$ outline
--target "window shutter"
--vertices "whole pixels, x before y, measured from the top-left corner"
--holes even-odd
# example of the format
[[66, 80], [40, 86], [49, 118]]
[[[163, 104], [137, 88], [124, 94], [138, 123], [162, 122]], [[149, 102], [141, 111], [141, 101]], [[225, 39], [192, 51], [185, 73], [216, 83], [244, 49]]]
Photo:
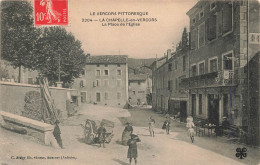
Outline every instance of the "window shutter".
[[216, 15], [211, 15], [207, 20], [207, 39], [210, 41], [216, 38]]
[[221, 11], [217, 13], [217, 30], [218, 36], [221, 36], [222, 34], [222, 11]]
[[223, 11], [223, 34], [224, 34], [232, 30], [232, 4], [224, 4]]
[[205, 43], [205, 24], [201, 24], [199, 27], [199, 47], [203, 46]]
[[194, 49], [196, 48], [197, 35], [197, 31], [195, 28], [193, 31], [192, 29], [191, 38], [191, 48]]

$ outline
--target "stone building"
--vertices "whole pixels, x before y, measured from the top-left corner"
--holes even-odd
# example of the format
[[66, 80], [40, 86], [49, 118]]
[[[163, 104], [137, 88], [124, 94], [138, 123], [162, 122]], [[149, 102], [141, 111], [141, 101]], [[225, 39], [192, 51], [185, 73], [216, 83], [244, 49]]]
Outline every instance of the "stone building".
[[150, 100], [147, 100], [148, 95], [152, 92], [152, 81], [150, 77], [146, 74], [129, 74], [129, 103], [132, 105], [147, 105], [149, 101]]
[[81, 90], [81, 101], [84, 102], [103, 105], [122, 107], [125, 105], [128, 99], [128, 65], [127, 61], [128, 57], [125, 55], [103, 55], [99, 56], [91, 56], [87, 57], [86, 62], [85, 71], [82, 76], [74, 81], [73, 88]]
[[188, 92], [184, 89], [181, 88], [180, 83], [182, 79], [187, 78], [189, 73], [188, 68], [188, 51], [181, 50], [173, 53], [169, 49], [165, 58], [164, 63], [157, 67], [152, 63], [153, 73], [152, 75], [153, 79], [153, 98], [152, 96], [153, 104], [153, 108], [158, 111], [162, 111], [169, 114], [174, 115], [180, 115], [182, 122], [187, 116], [187, 112], [189, 104], [188, 103]]
[[239, 126], [248, 132], [250, 127], [250, 118], [248, 114], [250, 106], [248, 98], [249, 96], [248, 87], [249, 73], [246, 66], [248, 62], [253, 58], [260, 49], [259, 32], [259, 3], [253, 0], [251, 1], [200, 1], [186, 13], [190, 18], [190, 41], [189, 64], [190, 74], [189, 78], [185, 78], [181, 82], [182, 87], [189, 90], [189, 104], [190, 108], [188, 113], [194, 117], [208, 119], [209, 123], [219, 124], [222, 120], [224, 116], [227, 117], [230, 123]]
[[[161, 91], [166, 89], [163, 88], [163, 84], [164, 79], [162, 79], [163, 75], [160, 75], [160, 72], [161, 74], [164, 68], [163, 66], [168, 58], [165, 56], [162, 57], [158, 59], [156, 57], [156, 61], [155, 61], [151, 64], [152, 74], [152, 104], [153, 110], [158, 111], [165, 111], [165, 103], [163, 100], [164, 96], [165, 96], [169, 95], [167, 93], [168, 90], [167, 89], [165, 94]], [[160, 96], [163, 94], [163, 97]], [[169, 56], [171, 56], [170, 53]], [[159, 69], [160, 67], [160, 71]]]

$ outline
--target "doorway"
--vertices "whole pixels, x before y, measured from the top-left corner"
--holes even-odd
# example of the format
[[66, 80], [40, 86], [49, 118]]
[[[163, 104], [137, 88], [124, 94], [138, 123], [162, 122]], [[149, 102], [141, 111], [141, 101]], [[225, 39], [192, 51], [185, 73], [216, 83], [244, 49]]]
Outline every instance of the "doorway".
[[208, 97], [208, 119], [210, 123], [217, 125], [219, 125], [219, 95], [209, 94]]
[[192, 112], [192, 116], [193, 118], [196, 117], [196, 94], [192, 94], [192, 107], [191, 108]]
[[81, 92], [81, 102], [84, 103], [86, 102], [87, 94], [87, 92]]
[[187, 102], [185, 101], [180, 101], [180, 120], [181, 122], [185, 122], [187, 117]]
[[101, 101], [101, 98], [100, 93], [96, 93], [96, 101], [99, 102]]

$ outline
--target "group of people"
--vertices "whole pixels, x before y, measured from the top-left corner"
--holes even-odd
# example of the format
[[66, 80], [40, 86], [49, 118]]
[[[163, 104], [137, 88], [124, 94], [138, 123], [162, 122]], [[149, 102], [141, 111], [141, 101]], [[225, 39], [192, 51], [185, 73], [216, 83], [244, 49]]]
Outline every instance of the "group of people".
[[[195, 126], [193, 122], [193, 117], [189, 116], [189, 118], [188, 116], [186, 120], [187, 122], [186, 126], [188, 129], [188, 135], [191, 139], [192, 143], [194, 142], [194, 134], [195, 136], [194, 128]], [[166, 134], [169, 135], [170, 129], [170, 123], [171, 125], [170, 119], [170, 115], [168, 114], [166, 114], [166, 120], [161, 128], [166, 130]], [[155, 121], [152, 116], [151, 116], [149, 120], [149, 131], [151, 136], [154, 137], [154, 127]]]

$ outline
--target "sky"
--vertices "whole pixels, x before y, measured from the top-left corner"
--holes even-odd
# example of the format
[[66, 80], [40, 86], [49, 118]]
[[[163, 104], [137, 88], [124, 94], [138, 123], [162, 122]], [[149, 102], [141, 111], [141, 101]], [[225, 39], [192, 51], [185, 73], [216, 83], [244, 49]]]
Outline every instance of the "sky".
[[[69, 0], [69, 25], [66, 29], [74, 34], [76, 38], [82, 42], [82, 47], [86, 53], [90, 53], [92, 55], [127, 55], [131, 58], [155, 58], [156, 56], [160, 57], [164, 55], [168, 49], [172, 49], [172, 44], [176, 45], [180, 40], [184, 27], [189, 28], [189, 19], [186, 12], [195, 5], [198, 0], [76, 0]], [[139, 26], [129, 27], [131, 26], [102, 26], [102, 22], [103, 17], [106, 21], [107, 18], [122, 18], [126, 19], [137, 18], [156, 18], [157, 22], [141, 22]], [[89, 15], [94, 12], [114, 12], [137, 12], [148, 12], [148, 15], [142, 16], [102, 15]], [[82, 22], [82, 19], [90, 19], [97, 20], [99, 21], [86, 22]]]

